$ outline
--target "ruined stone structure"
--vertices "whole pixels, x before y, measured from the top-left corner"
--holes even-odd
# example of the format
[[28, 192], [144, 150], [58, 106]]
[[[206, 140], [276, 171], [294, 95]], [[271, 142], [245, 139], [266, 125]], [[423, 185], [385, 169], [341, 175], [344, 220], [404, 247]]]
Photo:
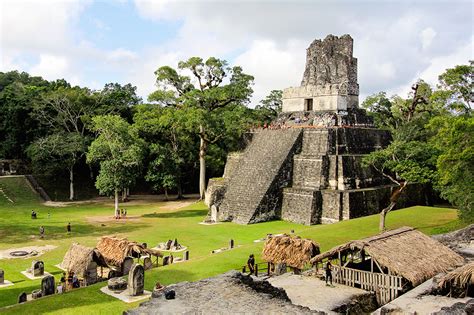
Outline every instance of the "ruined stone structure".
[[[282, 219], [309, 225], [343, 220], [377, 213], [388, 204], [391, 193], [395, 186], [377, 172], [361, 164], [364, 155], [388, 145], [391, 137], [388, 131], [376, 129], [371, 118], [358, 106], [357, 59], [352, 56], [353, 39], [348, 35], [338, 37], [330, 35], [323, 40], [315, 40], [307, 50], [307, 62], [301, 86], [284, 90], [283, 97], [283, 111], [274, 123], [282, 128], [274, 130], [265, 129], [252, 133], [252, 139], [243, 152], [229, 156], [223, 179], [210, 181], [206, 201], [213, 210], [209, 217], [210, 221], [231, 221], [246, 224], [276, 219]], [[403, 197], [399, 200], [398, 207], [425, 203], [424, 195], [415, 190], [420, 187], [410, 185]]]
[[307, 50], [307, 55], [306, 66], [300, 87], [293, 87], [285, 89], [283, 93], [283, 112], [322, 110], [329, 110], [333, 111], [350, 109], [358, 107], [358, 102], [359, 86], [357, 82], [357, 59], [352, 56], [353, 52], [353, 39], [348, 35], [344, 35], [340, 37], [329, 35], [323, 40], [317, 40], [313, 41]]

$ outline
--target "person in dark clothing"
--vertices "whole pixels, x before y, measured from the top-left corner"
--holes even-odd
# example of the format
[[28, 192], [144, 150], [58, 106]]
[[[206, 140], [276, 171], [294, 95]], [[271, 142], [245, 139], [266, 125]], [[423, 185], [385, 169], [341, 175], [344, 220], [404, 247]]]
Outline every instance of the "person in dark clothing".
[[70, 221], [67, 225], [67, 233], [70, 234], [71, 232], [71, 225]]
[[255, 272], [255, 259], [253, 254], [252, 253], [249, 257], [248, 262], [247, 260], [247, 265], [249, 269], [251, 275], [252, 274]]
[[329, 281], [331, 286], [332, 286], [332, 265], [330, 261], [329, 259], [326, 265], [326, 275], [325, 279], [326, 281], [326, 285], [328, 285], [328, 281]]

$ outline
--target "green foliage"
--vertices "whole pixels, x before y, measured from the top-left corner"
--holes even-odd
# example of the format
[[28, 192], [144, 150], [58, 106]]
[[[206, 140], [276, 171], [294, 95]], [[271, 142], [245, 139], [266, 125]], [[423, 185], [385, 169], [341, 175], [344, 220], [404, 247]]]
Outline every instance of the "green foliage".
[[385, 92], [381, 92], [368, 96], [361, 105], [364, 108], [368, 110], [369, 115], [373, 117], [375, 125], [379, 128], [384, 128], [393, 129], [397, 127], [399, 120], [395, 118], [394, 114], [392, 110], [393, 105], [391, 100], [387, 97]]
[[71, 169], [76, 163], [79, 157], [80, 157], [86, 152], [88, 140], [77, 133], [73, 132], [59, 132], [57, 133], [40, 138], [30, 145], [27, 150], [27, 154], [32, 161], [34, 167], [37, 172], [41, 172], [47, 174], [51, 174], [60, 170], [67, 169]]
[[105, 115], [103, 116], [95, 116], [92, 120], [91, 130], [97, 133], [98, 137], [92, 142], [87, 153], [87, 163], [100, 163], [100, 171], [96, 181], [96, 186], [101, 194], [111, 194], [121, 189], [131, 187], [134, 183], [139, 173], [143, 154], [142, 143], [137, 134], [125, 120], [119, 116], [115, 115]]
[[430, 128], [435, 132], [431, 141], [441, 152], [437, 160], [437, 166], [439, 177], [437, 188], [441, 191], [441, 195], [459, 208], [461, 218], [468, 222], [474, 222], [474, 126], [474, 117], [470, 116], [441, 116], [433, 119], [430, 123]]
[[31, 115], [33, 104], [40, 100], [42, 96], [45, 92], [55, 88], [57, 84], [48, 82], [40, 77], [32, 77], [24, 72], [11, 71], [6, 73], [0, 72], [0, 158], [9, 158], [20, 159], [26, 157], [25, 151], [28, 146], [37, 137], [44, 135], [45, 131]]
[[265, 122], [269, 123], [276, 118], [282, 109], [282, 100], [283, 90], [272, 90], [268, 96], [264, 99], [260, 101], [260, 104], [255, 107], [255, 114], [258, 118], [259, 122]]
[[470, 61], [470, 65], [459, 65], [453, 68], [447, 69], [444, 73], [439, 76], [439, 88], [445, 92], [441, 95], [437, 96], [442, 98], [450, 109], [460, 113], [469, 113], [472, 109], [472, 105], [474, 101], [473, 83], [472, 81], [474, 69], [474, 61]]
[[[227, 137], [236, 137], [244, 129], [248, 128], [247, 119], [242, 113], [246, 110], [241, 108], [248, 102], [253, 91], [251, 87], [253, 83], [253, 77], [243, 72], [240, 66], [229, 67], [226, 61], [217, 58], [211, 57], [205, 61], [199, 57], [192, 57], [185, 61], [178, 62], [178, 71], [168, 66], [160, 67], [155, 73], [158, 90], [148, 96], [150, 101], [154, 101], [161, 105], [170, 106], [181, 110], [187, 120], [187, 128], [200, 138], [200, 149], [199, 153], [200, 169], [200, 195], [204, 197], [206, 165], [208, 146], [219, 142]], [[191, 76], [184, 74], [180, 73], [191, 73]]]

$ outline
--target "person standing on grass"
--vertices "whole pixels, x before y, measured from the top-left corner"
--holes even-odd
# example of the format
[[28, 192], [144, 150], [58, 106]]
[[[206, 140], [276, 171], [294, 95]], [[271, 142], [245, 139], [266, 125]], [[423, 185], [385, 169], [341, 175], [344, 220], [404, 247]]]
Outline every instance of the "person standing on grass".
[[44, 238], [45, 230], [43, 226], [40, 226], [39, 230], [40, 234], [40, 238], [42, 239]]
[[71, 232], [71, 225], [70, 221], [67, 225], [67, 234], [70, 234]]
[[326, 285], [329, 285], [328, 282], [329, 280], [331, 286], [333, 285], [332, 282], [332, 265], [329, 259], [326, 265], [326, 275], [325, 279], [326, 281]]

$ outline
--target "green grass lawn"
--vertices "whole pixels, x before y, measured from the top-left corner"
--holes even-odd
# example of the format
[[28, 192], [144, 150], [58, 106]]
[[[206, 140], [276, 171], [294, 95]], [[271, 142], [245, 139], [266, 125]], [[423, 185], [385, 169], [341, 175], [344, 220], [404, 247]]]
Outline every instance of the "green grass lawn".
[[[158, 268], [146, 272], [145, 288], [150, 291], [157, 281], [164, 284], [196, 280], [215, 275], [233, 269], [238, 269], [244, 265], [249, 254], [254, 252], [258, 258], [264, 244], [252, 242], [270, 233], [288, 232], [293, 229], [297, 235], [314, 239], [325, 250], [349, 240], [370, 236], [378, 232], [378, 215], [327, 225], [307, 226], [281, 221], [276, 221], [245, 226], [231, 223], [225, 223], [214, 225], [199, 225], [208, 211], [201, 202], [176, 210], [166, 210], [164, 202], [150, 201], [123, 205], [128, 210], [128, 216], [137, 216], [139, 220], [124, 222], [93, 223], [87, 217], [113, 215], [112, 201], [108, 201], [73, 205], [59, 208], [43, 206], [21, 178], [0, 178], [0, 186], [13, 201], [13, 205], [0, 194], [0, 249], [37, 245], [53, 245], [58, 247], [40, 257], [45, 263], [45, 270], [53, 274], [58, 280], [62, 271], [53, 266], [62, 261], [63, 256], [73, 241], [88, 246], [94, 246], [100, 236], [114, 234], [127, 237], [131, 240], [148, 243], [150, 247], [169, 239], [178, 238], [178, 241], [189, 248], [191, 261]], [[60, 295], [51, 296], [23, 304], [0, 309], [0, 313], [31, 314], [47, 313], [66, 314], [121, 314], [124, 310], [136, 307], [138, 303], [127, 304], [101, 293], [99, 289], [106, 283], [99, 283], [89, 287], [79, 289]], [[442, 233], [461, 227], [454, 209], [430, 207], [412, 207], [389, 213], [387, 220], [388, 228], [395, 228], [406, 225], [415, 227], [428, 234]], [[5, 269], [5, 279], [15, 282], [14, 286], [0, 289], [0, 308], [15, 304], [19, 294], [39, 288], [40, 280], [30, 281], [19, 272], [31, 266], [32, 259], [0, 260], [0, 269]], [[237, 248], [216, 254], [211, 254], [212, 250], [227, 246], [230, 239], [234, 239]], [[42, 240], [38, 238], [38, 229], [41, 224], [45, 227], [46, 237]], [[30, 220], [31, 209], [36, 209], [39, 214], [38, 220]], [[71, 222], [73, 229], [72, 235], [67, 235], [65, 229], [67, 222]], [[51, 212], [51, 218], [47, 217], [47, 212]]]

